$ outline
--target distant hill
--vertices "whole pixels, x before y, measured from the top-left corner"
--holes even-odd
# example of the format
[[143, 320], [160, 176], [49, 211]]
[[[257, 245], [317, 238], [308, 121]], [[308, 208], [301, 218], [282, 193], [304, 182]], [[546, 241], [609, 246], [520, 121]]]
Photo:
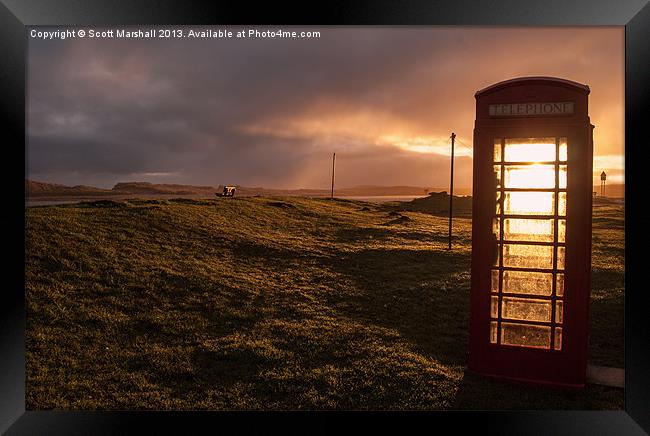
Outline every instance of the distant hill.
[[82, 185], [70, 186], [65, 185], [25, 180], [25, 194], [30, 197], [53, 196], [73, 196], [96, 195], [108, 195], [112, 194], [112, 190], [105, 189]]
[[111, 189], [106, 189], [83, 185], [69, 186], [59, 184], [25, 180], [25, 192], [27, 196], [31, 198], [42, 197], [83, 197], [106, 196], [145, 195], [213, 195], [218, 191], [214, 187], [166, 184], [154, 184], [146, 182], [134, 182], [118, 183]]
[[[146, 196], [212, 196], [223, 189], [222, 184], [217, 187], [174, 184], [157, 184], [146, 182], [119, 182], [111, 189], [106, 189], [83, 185], [68, 186], [60, 184], [35, 181], [25, 179], [25, 195], [30, 198], [77, 197], [131, 196], [135, 195]], [[435, 192], [444, 192], [446, 188], [435, 188], [408, 186], [390, 186], [362, 185], [348, 188], [336, 188], [334, 192], [335, 196], [398, 196], [402, 195], [425, 196]], [[314, 197], [329, 196], [332, 192], [328, 189], [275, 189], [260, 187], [249, 187], [237, 185], [236, 196], [303, 196]], [[606, 185], [606, 198], [623, 198], [625, 185], [621, 184]], [[454, 195], [471, 195], [471, 190], [467, 188], [455, 188]], [[600, 195], [600, 186], [594, 186], [593, 191]]]
[[217, 190], [216, 188], [209, 186], [199, 186], [172, 184], [154, 184], [147, 182], [122, 182], [116, 184], [112, 189], [113, 192], [123, 194], [121, 193], [132, 194], [160, 194], [183, 195], [189, 195], [202, 194], [213, 195]]
[[[449, 194], [445, 191], [441, 192], [434, 192], [425, 197], [420, 198], [416, 198], [411, 201], [402, 203], [396, 206], [398, 210], [430, 213], [436, 215], [449, 213]], [[472, 209], [472, 197], [468, 196], [458, 196], [454, 195], [453, 200], [453, 215], [456, 216], [470, 217]]]
[[[25, 185], [26, 196], [31, 198], [46, 197], [73, 197], [146, 195], [157, 196], [163, 195], [194, 196], [212, 196], [223, 189], [222, 184], [217, 187], [173, 184], [157, 184], [146, 182], [119, 182], [111, 189], [106, 189], [80, 185], [74, 186], [26, 180]], [[335, 189], [334, 196], [376, 196], [425, 195], [433, 191], [442, 189], [408, 186], [386, 186], [364, 185], [348, 188]], [[328, 189], [272, 189], [261, 187], [249, 187], [237, 185], [237, 196], [251, 196], [255, 195], [278, 196], [329, 196], [332, 192]]]

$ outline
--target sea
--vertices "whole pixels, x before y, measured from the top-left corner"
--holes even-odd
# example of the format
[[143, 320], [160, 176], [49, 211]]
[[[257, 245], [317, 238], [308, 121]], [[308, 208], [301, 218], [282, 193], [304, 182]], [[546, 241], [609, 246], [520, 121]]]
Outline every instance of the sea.
[[336, 198], [355, 200], [370, 202], [379, 203], [390, 202], [394, 202], [398, 201], [403, 202], [411, 201], [417, 198], [422, 198], [427, 196], [419, 195], [394, 195], [392, 196], [337, 196]]

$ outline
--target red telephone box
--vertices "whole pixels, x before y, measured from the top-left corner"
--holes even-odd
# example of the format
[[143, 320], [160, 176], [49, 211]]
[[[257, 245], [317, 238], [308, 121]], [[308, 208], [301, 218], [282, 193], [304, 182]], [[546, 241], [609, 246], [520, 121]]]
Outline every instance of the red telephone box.
[[588, 86], [562, 79], [547, 77], [527, 77], [506, 80], [476, 92], [476, 118], [474, 134], [471, 306], [469, 370], [476, 373], [502, 378], [545, 384], [580, 387], [585, 385], [588, 338], [588, 311], [590, 298], [593, 128], [588, 117]]

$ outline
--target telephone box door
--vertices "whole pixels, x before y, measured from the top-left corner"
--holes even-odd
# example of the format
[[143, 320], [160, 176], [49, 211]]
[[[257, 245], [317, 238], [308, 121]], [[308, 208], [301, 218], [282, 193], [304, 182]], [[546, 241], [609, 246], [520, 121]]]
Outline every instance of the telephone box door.
[[[579, 88], [537, 79], [515, 81], [491, 92], [477, 93], [477, 118], [474, 142], [474, 172], [472, 282], [470, 334], [470, 370], [487, 375], [531, 382], [582, 387], [586, 373], [587, 321], [590, 279], [592, 127], [586, 116], [586, 95], [583, 84]], [[532, 97], [543, 100], [571, 101], [572, 112], [564, 114], [541, 114], [532, 109], [530, 114], [492, 117], [495, 106], [518, 105]], [[585, 118], [576, 113], [576, 109], [585, 107]]]

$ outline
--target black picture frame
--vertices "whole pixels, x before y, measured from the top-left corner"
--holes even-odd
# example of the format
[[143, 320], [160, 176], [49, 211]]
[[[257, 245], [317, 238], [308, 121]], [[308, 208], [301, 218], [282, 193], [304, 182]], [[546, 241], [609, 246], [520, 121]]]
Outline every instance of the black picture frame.
[[[352, 419], [367, 431], [371, 427], [398, 429], [402, 433], [417, 429], [454, 429], [455, 433], [474, 428], [482, 433], [515, 434], [644, 434], [650, 431], [650, 329], [647, 322], [647, 286], [645, 282], [643, 248], [648, 245], [648, 218], [644, 216], [642, 173], [648, 146], [643, 136], [650, 91], [648, 68], [650, 64], [650, 7], [645, 0], [608, 1], [568, 0], [525, 1], [510, 0], [479, 2], [468, 0], [442, 1], [389, 1], [306, 2], [283, 9], [273, 2], [246, 3], [240, 2], [125, 1], [118, 4], [109, 0], [3, 0], [0, 6], [0, 76], [4, 141], [4, 167], [1, 172], [4, 210], [0, 215], [7, 253], [3, 266], [3, 289], [0, 307], [0, 431], [9, 434], [127, 434], [144, 430], [146, 434], [195, 433], [200, 428], [209, 433], [225, 431], [227, 425], [234, 425], [240, 434], [278, 429], [287, 432], [321, 432], [333, 428], [343, 419]], [[625, 82], [626, 176], [625, 199], [626, 216], [625, 333], [625, 411], [482, 411], [402, 413], [296, 412], [259, 413], [255, 412], [97, 412], [25, 411], [25, 317], [23, 252], [25, 240], [24, 181], [26, 172], [25, 121], [25, 89], [26, 25], [202, 24], [291, 24], [311, 25], [471, 25], [524, 26], [605, 25], [625, 26]]]

